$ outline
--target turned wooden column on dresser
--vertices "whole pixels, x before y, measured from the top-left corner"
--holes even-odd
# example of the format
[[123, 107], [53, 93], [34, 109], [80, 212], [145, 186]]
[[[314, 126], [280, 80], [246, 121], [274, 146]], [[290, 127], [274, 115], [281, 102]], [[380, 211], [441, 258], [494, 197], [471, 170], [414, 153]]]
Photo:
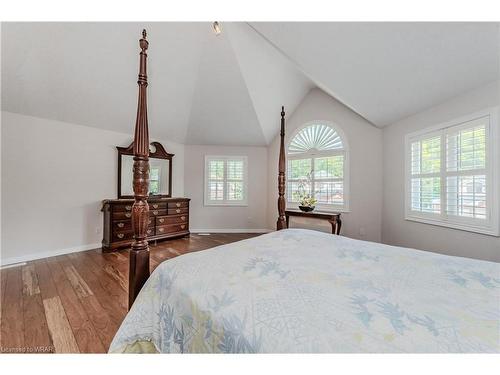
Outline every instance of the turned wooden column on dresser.
[[[189, 235], [189, 198], [148, 198], [149, 214], [147, 236], [147, 241], [153, 241]], [[132, 212], [133, 199], [110, 199], [103, 201], [102, 210], [104, 214], [104, 231], [102, 245], [103, 251], [112, 251], [121, 248], [128, 247], [133, 243], [132, 216]]]

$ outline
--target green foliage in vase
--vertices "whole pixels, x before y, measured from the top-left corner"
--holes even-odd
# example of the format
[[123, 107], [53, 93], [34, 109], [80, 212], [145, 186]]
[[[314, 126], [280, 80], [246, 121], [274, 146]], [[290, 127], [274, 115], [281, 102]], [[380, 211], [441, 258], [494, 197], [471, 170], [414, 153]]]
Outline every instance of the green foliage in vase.
[[301, 197], [300, 201], [300, 205], [303, 206], [312, 207], [316, 205], [317, 199], [308, 195]]

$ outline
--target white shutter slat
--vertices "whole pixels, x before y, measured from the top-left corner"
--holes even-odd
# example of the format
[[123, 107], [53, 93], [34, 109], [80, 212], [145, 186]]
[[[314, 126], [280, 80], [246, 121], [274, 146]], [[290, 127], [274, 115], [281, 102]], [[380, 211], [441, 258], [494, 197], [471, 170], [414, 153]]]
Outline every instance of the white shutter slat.
[[487, 219], [486, 199], [487, 177], [485, 173], [486, 161], [486, 147], [487, 139], [485, 123], [480, 123], [476, 120], [470, 122], [470, 127], [467, 127], [467, 123], [461, 125], [460, 129], [450, 129], [446, 135], [446, 176], [446, 215], [468, 218], [479, 219]]

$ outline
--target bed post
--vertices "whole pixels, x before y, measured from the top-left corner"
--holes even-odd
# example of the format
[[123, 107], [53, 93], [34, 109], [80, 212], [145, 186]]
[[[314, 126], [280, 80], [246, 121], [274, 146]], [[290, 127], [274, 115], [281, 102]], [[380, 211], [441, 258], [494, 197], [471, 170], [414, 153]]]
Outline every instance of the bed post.
[[282, 106], [281, 117], [280, 140], [280, 144], [279, 163], [278, 167], [279, 171], [278, 178], [278, 211], [277, 230], [286, 229], [285, 210], [285, 200], [284, 196], [285, 192], [285, 166], [286, 162], [285, 157], [285, 148], [284, 144], [285, 126], [285, 115], [284, 106]]
[[130, 309], [136, 297], [150, 274], [149, 263], [149, 248], [147, 238], [147, 233], [149, 210], [149, 206], [147, 201], [149, 185], [149, 142], [147, 112], [146, 90], [148, 84], [147, 80], [146, 65], [148, 42], [146, 39], [146, 30], [143, 30], [140, 42], [140, 66], [138, 78], [139, 93], [138, 96], [138, 104], [133, 147], [134, 154], [133, 177], [134, 202], [132, 208], [132, 225], [134, 236], [134, 241], [131, 248], [129, 262], [129, 309]]

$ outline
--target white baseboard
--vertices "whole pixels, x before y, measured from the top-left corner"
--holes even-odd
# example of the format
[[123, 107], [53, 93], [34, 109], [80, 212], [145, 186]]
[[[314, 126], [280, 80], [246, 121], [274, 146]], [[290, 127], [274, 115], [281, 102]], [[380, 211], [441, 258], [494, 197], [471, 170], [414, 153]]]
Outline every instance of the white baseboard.
[[35, 260], [45, 258], [83, 251], [94, 249], [101, 248], [102, 244], [100, 243], [90, 244], [84, 245], [52, 251], [30, 254], [17, 257], [13, 257], [2, 259], [0, 259], [0, 266], [4, 266], [19, 263]]
[[273, 231], [270, 229], [190, 229], [191, 234], [192, 233], [268, 233]]
[[[11, 258], [0, 259], [0, 267], [39, 259], [46, 258], [77, 252], [100, 248], [103, 244], [99, 243], [85, 245], [45, 252], [30, 254], [17, 257], [9, 257]], [[272, 229], [190, 229], [190, 233], [265, 233], [272, 232]]]

